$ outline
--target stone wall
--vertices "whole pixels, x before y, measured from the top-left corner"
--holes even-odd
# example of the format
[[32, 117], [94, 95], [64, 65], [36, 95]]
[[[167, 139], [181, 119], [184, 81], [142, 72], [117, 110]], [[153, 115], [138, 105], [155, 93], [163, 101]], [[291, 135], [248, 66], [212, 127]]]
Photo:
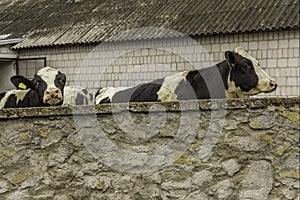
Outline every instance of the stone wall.
[[88, 107], [64, 107], [13, 109], [0, 109], [0, 199], [39, 199], [123, 199], [192, 199], [251, 199], [255, 200], [264, 199], [276, 200], [291, 199], [299, 199], [299, 98], [287, 99], [256, 99], [197, 101], [185, 101], [177, 103], [147, 103], [104, 105]]

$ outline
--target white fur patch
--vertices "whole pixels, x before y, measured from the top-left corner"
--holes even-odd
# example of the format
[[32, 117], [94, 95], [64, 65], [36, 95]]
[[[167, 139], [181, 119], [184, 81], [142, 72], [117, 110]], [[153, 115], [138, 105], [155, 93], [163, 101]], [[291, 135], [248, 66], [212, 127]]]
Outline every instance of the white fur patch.
[[168, 101], [178, 101], [177, 96], [175, 93], [175, 91], [179, 83], [183, 80], [185, 81], [186, 79], [186, 77], [189, 72], [190, 71], [184, 71], [167, 77], [165, 78], [163, 83], [159, 91], [157, 92], [158, 98], [161, 102]]
[[86, 88], [84, 88], [80, 86], [68, 86], [64, 87], [64, 100], [63, 105], [76, 105], [76, 99], [78, 95], [79, 94], [85, 97], [85, 98], [88, 101], [84, 102], [84, 105], [91, 105], [93, 103], [90, 99], [89, 93], [86, 94], [82, 91]]
[[100, 104], [100, 102], [104, 99], [108, 97], [110, 100], [110, 102], [112, 102], [112, 98], [114, 94], [120, 91], [125, 90], [130, 88], [132, 87], [105, 87], [107, 88], [102, 88], [99, 93], [95, 98], [95, 102], [96, 104]]
[[21, 102], [29, 91], [31, 89], [26, 89], [28, 90], [13, 90], [6, 92], [6, 93], [2, 99], [1, 98], [0, 104], [0, 108], [4, 108], [5, 104], [10, 96], [13, 95], [17, 96], [16, 97], [16, 104], [18, 104], [20, 100]]
[[47, 89], [52, 88], [56, 88], [55, 83], [56, 75], [58, 74], [58, 70], [50, 67], [45, 67], [41, 69], [37, 72], [37, 75], [41, 77], [46, 83], [47, 85]]

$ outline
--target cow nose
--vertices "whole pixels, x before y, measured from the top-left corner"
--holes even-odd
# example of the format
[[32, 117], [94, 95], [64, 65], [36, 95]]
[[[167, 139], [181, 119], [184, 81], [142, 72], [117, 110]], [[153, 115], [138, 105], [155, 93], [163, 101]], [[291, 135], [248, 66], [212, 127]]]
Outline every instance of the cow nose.
[[275, 89], [276, 91], [277, 85], [275, 81], [271, 81], [270, 84], [270, 86], [273, 92]]
[[47, 90], [46, 91], [46, 96], [51, 97], [49, 98], [54, 98], [58, 97], [59, 91], [59, 89], [49, 89]]

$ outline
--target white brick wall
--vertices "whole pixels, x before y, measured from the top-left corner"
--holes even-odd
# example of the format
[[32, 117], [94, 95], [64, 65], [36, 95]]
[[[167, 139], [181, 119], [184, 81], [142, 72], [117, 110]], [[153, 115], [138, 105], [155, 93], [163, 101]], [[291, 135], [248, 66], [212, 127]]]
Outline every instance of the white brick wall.
[[67, 74], [68, 84], [74, 84], [80, 80], [81, 84], [94, 91], [99, 87], [124, 85], [122, 86], [128, 86], [159, 78], [184, 70], [190, 70], [195, 68], [188, 62], [191, 61], [198, 68], [207, 67], [217, 62], [224, 60], [224, 55], [225, 51], [232, 50], [237, 46], [243, 46], [250, 54], [258, 59], [262, 66], [279, 84], [277, 91], [269, 94], [264, 94], [261, 96], [299, 96], [299, 30], [291, 30], [287, 31], [275, 31], [265, 32], [210, 36], [204, 36], [193, 40], [181, 39], [171, 39], [157, 40], [103, 43], [97, 46], [93, 45], [46, 48], [42, 48], [29, 50], [20, 50], [20, 56], [23, 58], [43, 56], [47, 56], [47, 65], [55, 67], [61, 70]]
[[13, 51], [9, 49], [10, 45], [4, 45], [0, 46], [0, 59], [9, 58], [16, 58], [17, 56], [17, 52]]

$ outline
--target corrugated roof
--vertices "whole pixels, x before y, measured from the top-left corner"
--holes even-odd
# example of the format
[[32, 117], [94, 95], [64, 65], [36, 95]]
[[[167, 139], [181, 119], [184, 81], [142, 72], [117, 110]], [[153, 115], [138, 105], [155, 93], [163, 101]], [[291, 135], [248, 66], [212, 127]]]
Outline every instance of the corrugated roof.
[[[38, 0], [0, 0], [0, 35], [10, 34], [9, 38], [19, 38], [24, 37], [25, 39], [13, 48], [27, 48], [43, 46], [76, 44], [97, 43], [103, 41], [112, 36], [118, 35], [115, 39], [121, 40], [153, 38], [160, 38], [170, 36], [179, 36], [175, 32], [149, 29], [137, 29], [145, 27], [154, 27], [170, 29], [190, 36], [212, 34], [255, 31], [294, 28], [299, 28], [299, 0], [126, 0]], [[134, 29], [136, 30], [126, 35], [126, 32], [120, 35], [117, 34]]]

